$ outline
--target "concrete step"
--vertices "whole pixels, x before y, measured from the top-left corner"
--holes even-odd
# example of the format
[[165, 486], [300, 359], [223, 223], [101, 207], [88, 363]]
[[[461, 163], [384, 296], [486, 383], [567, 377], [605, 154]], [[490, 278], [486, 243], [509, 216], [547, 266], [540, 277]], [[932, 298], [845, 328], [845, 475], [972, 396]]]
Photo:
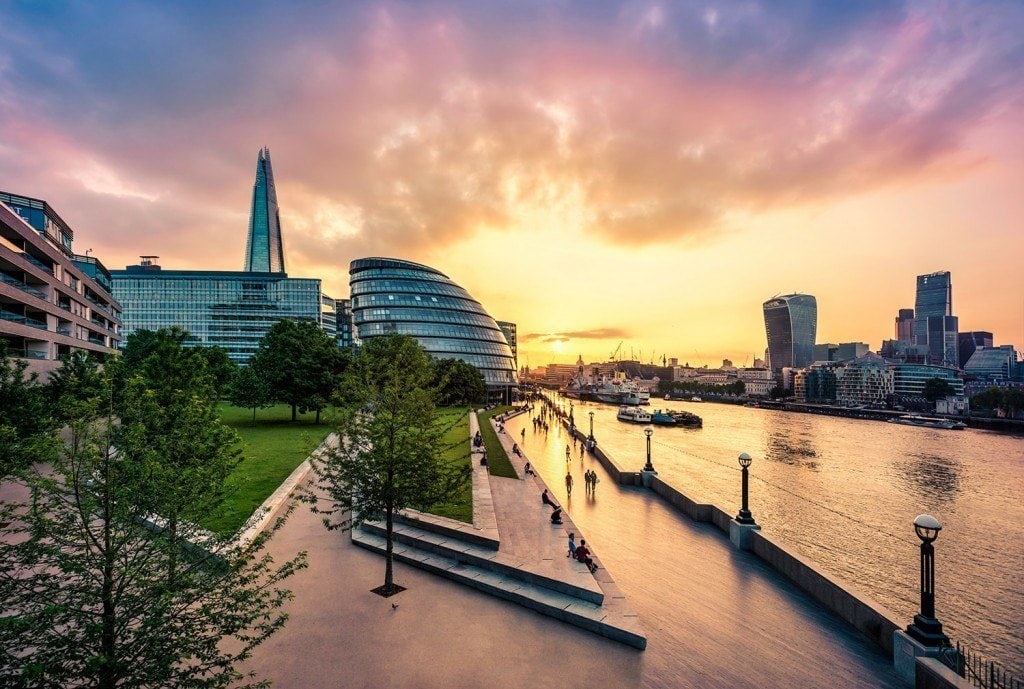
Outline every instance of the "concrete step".
[[[517, 580], [600, 606], [604, 600], [604, 594], [599, 583], [584, 564], [566, 559], [562, 562], [528, 562], [519, 557], [467, 542], [458, 537], [450, 537], [430, 532], [408, 523], [402, 523], [394, 525], [394, 536], [396, 542], [422, 550], [511, 579]], [[365, 521], [360, 527], [362, 531], [384, 538], [386, 531], [385, 523], [376, 521]]]
[[396, 514], [396, 521], [431, 532], [444, 537], [459, 539], [492, 550], [498, 550], [500, 542], [497, 536], [497, 529], [478, 529], [472, 525], [452, 519], [417, 511], [410, 510], [405, 513]]
[[[629, 617], [611, 614], [600, 605], [493, 571], [402, 542], [395, 541], [393, 555], [396, 560], [439, 575], [489, 594], [515, 603], [545, 615], [641, 650], [646, 647], [646, 639], [634, 615]], [[353, 529], [350, 533], [354, 544], [382, 555], [386, 550], [386, 540], [371, 530]]]

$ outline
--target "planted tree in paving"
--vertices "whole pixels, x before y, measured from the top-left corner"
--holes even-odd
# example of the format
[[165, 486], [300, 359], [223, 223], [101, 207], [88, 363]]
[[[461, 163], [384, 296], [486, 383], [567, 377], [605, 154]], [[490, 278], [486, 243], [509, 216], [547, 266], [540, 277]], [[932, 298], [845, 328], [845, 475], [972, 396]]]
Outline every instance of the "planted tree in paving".
[[[114, 422], [113, 372], [104, 371], [105, 394], [88, 400], [60, 400], [72, 405], [68, 441], [52, 457], [52, 468], [48, 472], [25, 471], [19, 478], [24, 496], [0, 503], [0, 599], [4, 602], [0, 628], [0, 685], [16, 687], [223, 687], [240, 680], [243, 686], [262, 686], [239, 673], [236, 665], [286, 622], [281, 606], [292, 595], [280, 585], [305, 563], [303, 554], [278, 566], [262, 549], [279, 524], [245, 546], [206, 532], [188, 523], [180, 526], [178, 543], [143, 523], [154, 521], [153, 507], [163, 504], [164, 496], [153, 494], [171, 486], [151, 475], [159, 458], [120, 450], [131, 439], [133, 416]], [[220, 489], [209, 476], [186, 471], [173, 488], [192, 495]], [[167, 419], [166, 430], [180, 438], [202, 431], [196, 418]], [[143, 395], [139, 377], [131, 376], [127, 406], [139, 395], [147, 405], [154, 395]], [[163, 413], [158, 406], [147, 406], [150, 413]]]
[[399, 334], [368, 340], [350, 370], [343, 376], [340, 392], [344, 403], [340, 409], [339, 445], [314, 463], [313, 468], [327, 497], [321, 500], [315, 491], [306, 495], [329, 529], [348, 528], [361, 521], [382, 518], [385, 522], [386, 555], [384, 584], [374, 591], [385, 597], [405, 589], [393, 582], [393, 523], [395, 513], [407, 508], [424, 508], [453, 499], [469, 479], [470, 468], [453, 466], [443, 457], [447, 448], [444, 438], [445, 427], [440, 421], [435, 407], [431, 365], [428, 356], [413, 338]]

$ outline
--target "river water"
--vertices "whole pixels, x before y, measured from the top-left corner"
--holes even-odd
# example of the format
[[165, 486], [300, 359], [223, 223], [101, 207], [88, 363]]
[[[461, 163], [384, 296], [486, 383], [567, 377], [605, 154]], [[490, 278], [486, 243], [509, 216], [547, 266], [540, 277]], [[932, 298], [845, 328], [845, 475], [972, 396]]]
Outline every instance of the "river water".
[[[936, 613], [949, 637], [1024, 676], [1024, 438], [980, 430], [950, 431], [910, 427], [894, 424], [710, 403], [668, 402], [653, 399], [651, 409], [668, 408], [695, 412], [704, 419], [703, 429], [656, 427], [652, 439], [652, 460], [661, 478], [695, 500], [717, 504], [731, 514], [739, 508], [740, 474], [736, 458], [742, 451], [751, 454], [750, 508], [763, 530], [849, 582], [894, 612], [898, 621], [910, 622], [919, 602], [919, 542], [911, 525], [916, 514], [930, 513], [944, 525], [936, 544]], [[615, 406], [574, 401], [576, 426], [587, 431], [590, 411], [594, 412], [594, 437], [624, 471], [642, 469], [646, 444], [642, 427], [617, 421]]]

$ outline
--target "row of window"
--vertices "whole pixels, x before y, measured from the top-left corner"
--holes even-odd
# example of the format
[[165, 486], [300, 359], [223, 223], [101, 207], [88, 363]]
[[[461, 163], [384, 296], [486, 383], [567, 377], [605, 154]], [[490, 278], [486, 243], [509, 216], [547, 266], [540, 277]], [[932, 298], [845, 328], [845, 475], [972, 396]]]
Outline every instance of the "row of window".
[[468, 293], [461, 288], [451, 284], [443, 283], [434, 283], [411, 280], [403, 281], [382, 279], [359, 282], [351, 284], [351, 294], [353, 298], [364, 295], [398, 292], [454, 296], [472, 300]]
[[412, 308], [395, 308], [391, 309], [366, 309], [355, 312], [354, 321], [357, 325], [379, 321], [403, 321], [433, 323], [463, 324], [476, 326], [498, 330], [490, 317], [483, 315], [447, 310], [416, 309]]
[[448, 337], [459, 339], [486, 341], [497, 343], [504, 347], [511, 354], [500, 332], [473, 326], [436, 324], [425, 324], [402, 322], [384, 321], [375, 323], [357, 324], [357, 332], [361, 338], [397, 333], [406, 334], [418, 337]]

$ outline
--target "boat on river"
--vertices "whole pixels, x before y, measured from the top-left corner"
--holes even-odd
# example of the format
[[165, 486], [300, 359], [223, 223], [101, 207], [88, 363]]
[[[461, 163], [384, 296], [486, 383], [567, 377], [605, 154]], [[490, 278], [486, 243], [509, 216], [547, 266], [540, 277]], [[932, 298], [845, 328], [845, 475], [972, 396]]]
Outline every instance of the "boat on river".
[[622, 406], [617, 413], [617, 419], [624, 422], [646, 424], [652, 422], [652, 415], [646, 411], [641, 409], [636, 406]]
[[947, 430], [964, 430], [967, 426], [963, 422], [947, 419], [914, 415], [906, 415], [891, 419], [888, 422], [898, 424], [930, 428], [935, 428]]
[[622, 405], [636, 406], [649, 404], [650, 394], [647, 390], [642, 389], [635, 381], [630, 379], [622, 372], [616, 372], [611, 376], [602, 375], [596, 376], [587, 375], [580, 371], [561, 392], [567, 396], [589, 401], [596, 401]]
[[699, 403], [703, 401], [699, 396], [694, 396], [688, 401], [695, 403]]
[[651, 414], [651, 423], [655, 425], [670, 426], [680, 426], [692, 428], [702, 428], [702, 418], [689, 412], [668, 410], [657, 410]]

